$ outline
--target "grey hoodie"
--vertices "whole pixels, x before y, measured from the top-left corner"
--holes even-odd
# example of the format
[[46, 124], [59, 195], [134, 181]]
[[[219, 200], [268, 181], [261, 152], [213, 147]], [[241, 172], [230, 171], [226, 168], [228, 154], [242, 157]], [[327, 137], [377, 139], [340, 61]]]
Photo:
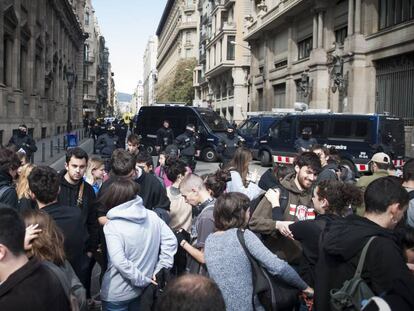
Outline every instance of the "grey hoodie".
[[159, 218], [155, 212], [149, 210], [144, 207], [141, 199], [138, 195], [134, 200], [129, 201], [113, 208], [107, 213], [108, 223], [104, 226], [104, 230], [108, 253], [108, 267], [103, 278], [101, 290], [101, 299], [104, 301], [123, 301], [135, 298], [141, 295], [142, 290], [150, 283], [152, 276], [158, 272], [163, 268], [171, 268], [173, 265], [173, 258], [177, 250], [177, 241], [175, 236], [169, 227]]

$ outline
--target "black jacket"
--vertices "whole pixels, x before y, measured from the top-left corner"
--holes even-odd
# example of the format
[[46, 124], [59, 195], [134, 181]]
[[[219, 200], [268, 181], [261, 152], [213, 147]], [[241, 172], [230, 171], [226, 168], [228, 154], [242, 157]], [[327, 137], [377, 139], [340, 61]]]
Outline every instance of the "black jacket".
[[164, 148], [169, 145], [173, 143], [174, 139], [174, 134], [171, 128], [168, 128], [162, 127], [158, 129], [156, 133], [157, 137], [156, 145], [161, 147]]
[[36, 259], [31, 259], [29, 262], [9, 276], [7, 280], [0, 285], [0, 310], [9, 311], [70, 311], [69, 301], [58, 279], [48, 268], [44, 266]]
[[120, 140], [117, 135], [110, 135], [106, 133], [100, 136], [99, 135], [95, 148], [99, 150], [100, 150], [100, 154], [104, 156], [111, 156], [113, 152], [118, 146], [118, 144]]
[[195, 155], [196, 151], [198, 148], [199, 136], [195, 133], [189, 130], [186, 130], [183, 134], [179, 135], [175, 140], [175, 144], [177, 145], [180, 150], [180, 154], [183, 156], [187, 156], [192, 157]]
[[[93, 188], [86, 182], [82, 180], [84, 187], [82, 199], [82, 203], [80, 207], [83, 226], [89, 236], [86, 246], [86, 250], [93, 252], [98, 249], [99, 239], [98, 229], [99, 227], [97, 220], [97, 206], [96, 197]], [[61, 178], [60, 191], [58, 197], [59, 204], [77, 208], [77, 203], [81, 182], [75, 185], [68, 183], [64, 177], [66, 173], [64, 169], [61, 173]]]
[[29, 160], [33, 153], [37, 151], [37, 149], [36, 144], [34, 140], [31, 136], [27, 135], [21, 136], [16, 134], [11, 137], [9, 141], [8, 146], [12, 146], [13, 144], [16, 148], [16, 152], [17, 151], [22, 148], [25, 152]]
[[328, 180], [332, 180], [336, 181], [339, 179], [337, 174], [336, 173], [339, 169], [338, 165], [335, 163], [328, 163], [328, 164], [324, 166], [318, 175], [315, 185], [319, 184], [320, 182]]
[[261, 177], [258, 184], [259, 187], [266, 191], [270, 189], [271, 188], [280, 187], [280, 183], [278, 179], [276, 177], [273, 172], [273, 169], [269, 168]]
[[3, 171], [0, 171], [0, 189], [4, 187], [8, 187], [10, 189], [5, 190], [5, 192], [1, 195], [0, 199], [0, 203], [6, 204], [12, 208], [17, 209], [18, 199], [16, 191], [13, 184], [13, 180], [10, 174]]
[[[320, 250], [319, 259], [315, 268], [317, 272], [315, 276], [315, 310], [320, 311], [330, 310], [329, 303], [329, 293], [331, 289], [337, 289], [341, 288], [345, 280], [351, 279], [355, 272], [362, 249], [371, 236], [376, 236], [369, 248], [362, 273], [362, 277], [367, 283], [375, 294], [378, 295], [391, 291], [395, 283], [402, 279], [407, 279], [411, 286], [411, 290], [414, 291], [414, 279], [407, 267], [397, 238], [393, 231], [383, 228], [368, 219], [354, 215], [351, 215], [342, 220], [333, 221], [327, 224], [322, 236], [322, 247]], [[410, 296], [414, 296], [413, 292]]]
[[84, 266], [86, 249], [85, 245], [88, 238], [88, 233], [84, 228], [81, 213], [78, 209], [71, 206], [66, 206], [58, 203], [54, 203], [42, 208], [42, 210], [49, 214], [54, 220], [63, 233], [64, 237], [64, 243], [65, 253], [77, 276], [82, 280]]

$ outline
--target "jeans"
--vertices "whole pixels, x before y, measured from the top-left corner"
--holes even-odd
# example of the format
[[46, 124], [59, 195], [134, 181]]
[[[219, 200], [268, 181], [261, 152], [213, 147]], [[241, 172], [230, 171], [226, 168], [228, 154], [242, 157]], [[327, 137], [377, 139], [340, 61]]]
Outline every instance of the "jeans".
[[102, 301], [102, 310], [105, 311], [139, 311], [140, 297], [124, 301], [110, 301], [112, 302], [106, 301]]

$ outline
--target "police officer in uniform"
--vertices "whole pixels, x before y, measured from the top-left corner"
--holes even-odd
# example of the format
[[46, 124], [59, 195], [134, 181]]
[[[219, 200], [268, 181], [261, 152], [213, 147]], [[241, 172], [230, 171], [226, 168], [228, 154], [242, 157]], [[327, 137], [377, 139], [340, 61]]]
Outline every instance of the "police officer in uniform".
[[25, 153], [28, 160], [30, 161], [33, 153], [37, 151], [36, 143], [35, 142], [33, 138], [27, 134], [28, 130], [27, 126], [24, 124], [20, 125], [19, 125], [17, 133], [18, 134], [14, 134], [10, 139], [8, 143], [8, 146], [15, 146], [15, 150], [19, 152]]
[[104, 135], [99, 136], [96, 146], [96, 149], [100, 150], [100, 154], [101, 154], [103, 158], [107, 158], [111, 157], [112, 153], [117, 147], [118, 142], [119, 138], [115, 135], [115, 127], [111, 125], [111, 126], [108, 127], [107, 133], [103, 134]]
[[190, 167], [193, 172], [197, 164], [196, 163], [195, 156], [198, 151], [197, 149], [198, 147], [199, 137], [193, 124], [187, 124], [185, 132], [180, 135], [175, 139], [175, 143], [180, 151], [180, 156], [183, 161]]
[[120, 148], [124, 149], [125, 147], [125, 142], [128, 130], [128, 125], [126, 124], [125, 123], [123, 119], [121, 119], [115, 126], [115, 135], [118, 136], [118, 143], [117, 147]]
[[163, 126], [157, 130], [156, 136], [157, 134], [156, 148], [157, 152], [164, 150], [167, 146], [172, 144], [174, 140], [174, 134], [172, 130], [169, 126], [169, 122], [168, 120], [164, 120], [163, 122]]
[[221, 159], [224, 167], [224, 165], [225, 165], [232, 159], [237, 148], [241, 146], [244, 140], [239, 136], [236, 133], [233, 127], [228, 127], [227, 129], [226, 136], [223, 137], [220, 141], [217, 150], [220, 155], [221, 155]]
[[302, 136], [295, 141], [295, 147], [298, 153], [307, 152], [305, 151], [310, 151], [312, 147], [313, 146], [318, 144], [316, 139], [312, 137], [312, 130], [310, 127], [306, 127], [302, 129]]

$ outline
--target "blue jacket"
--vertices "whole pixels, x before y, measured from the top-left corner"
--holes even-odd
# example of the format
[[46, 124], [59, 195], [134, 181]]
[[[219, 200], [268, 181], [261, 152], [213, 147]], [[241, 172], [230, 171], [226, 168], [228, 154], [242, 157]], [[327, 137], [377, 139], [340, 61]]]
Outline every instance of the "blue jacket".
[[107, 213], [108, 222], [103, 228], [107, 245], [108, 255], [108, 267], [103, 278], [101, 290], [101, 299], [105, 301], [123, 301], [135, 298], [141, 295], [143, 289], [150, 284], [152, 276], [158, 272], [163, 268], [171, 268], [173, 265], [173, 258], [177, 250], [177, 241], [175, 236], [169, 227], [158, 217], [156, 213], [145, 208], [142, 202], [142, 198], [138, 196], [133, 200], [129, 201], [113, 208]]

